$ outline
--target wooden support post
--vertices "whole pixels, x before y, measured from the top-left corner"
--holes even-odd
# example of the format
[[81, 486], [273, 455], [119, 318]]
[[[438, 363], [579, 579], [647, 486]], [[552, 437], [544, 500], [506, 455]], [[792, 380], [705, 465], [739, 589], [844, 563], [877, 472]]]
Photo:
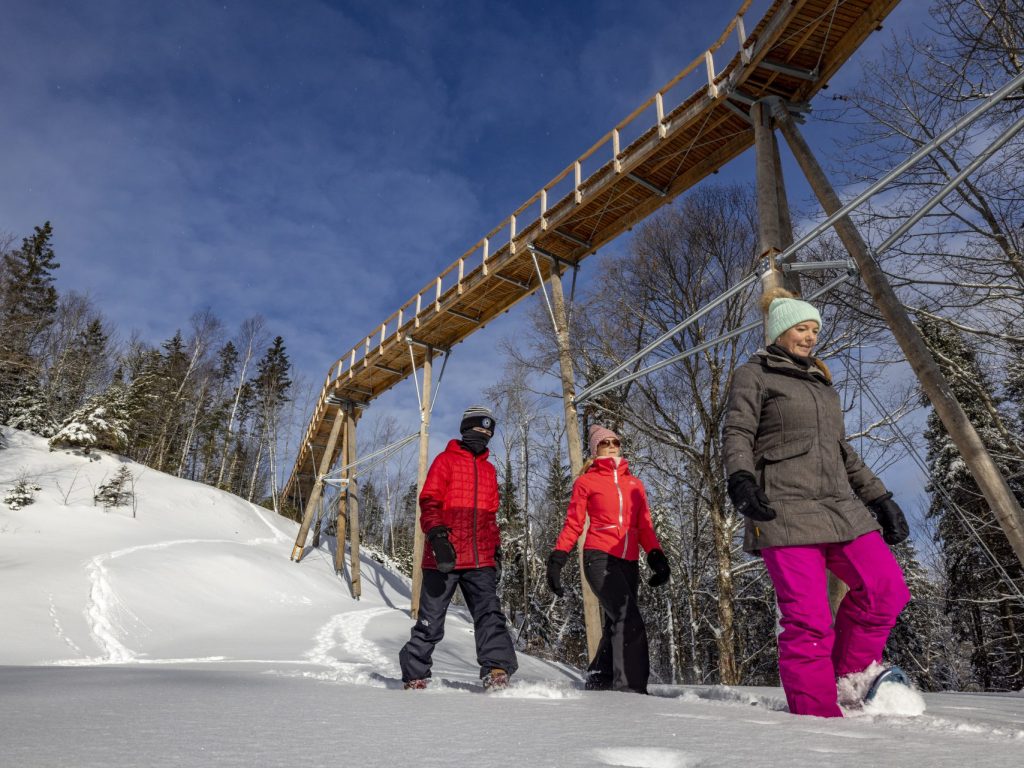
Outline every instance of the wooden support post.
[[[348, 505], [350, 490], [347, 482], [344, 482], [341, 487], [341, 493], [339, 493], [336, 520], [336, 538], [335, 569], [336, 573], [342, 572], [344, 567], [344, 553], [347, 523], [348, 519]], [[338, 413], [344, 421], [342, 434], [341, 465], [349, 465], [348, 448], [350, 436], [349, 432], [348, 407]], [[346, 469], [342, 474], [342, 480], [346, 481], [350, 478], [350, 470]]]
[[424, 534], [420, 526], [420, 512], [418, 500], [426, 478], [429, 460], [429, 431], [432, 366], [433, 348], [428, 346], [425, 351], [421, 407], [421, 420], [419, 442], [419, 460], [418, 465], [416, 507], [414, 533], [413, 571], [411, 603], [411, 618], [417, 620], [422, 580], [422, 563], [425, 541]]
[[[756, 171], [756, 182], [759, 229], [759, 253], [770, 261], [771, 271], [765, 274], [762, 281], [763, 292], [781, 286], [799, 296], [802, 292], [798, 273], [785, 274], [776, 268], [775, 256], [793, 242], [792, 226], [783, 176], [778, 144], [769, 103], [761, 100], [752, 105], [751, 112], [755, 135]], [[829, 570], [828, 577], [829, 601], [834, 616], [848, 589], [847, 585]], [[774, 340], [766, 337], [766, 344], [771, 344]], [[787, 261], [795, 260], [795, 255], [791, 255]]]
[[312, 519], [319, 507], [323, 489], [322, 476], [326, 474], [329, 470], [333, 453], [343, 421], [341, 409], [339, 408], [335, 415], [328, 441], [318, 469], [318, 473], [305, 508], [303, 519], [291, 555], [290, 559], [296, 562], [301, 560]]
[[[755, 141], [756, 185], [759, 227], [759, 252], [762, 258], [768, 259], [771, 269], [763, 278], [762, 287], [764, 291], [781, 286], [796, 294], [801, 293], [798, 275], [787, 276], [775, 267], [775, 256], [793, 242], [792, 227], [782, 172], [777, 142], [772, 125], [770, 109], [765, 102], [760, 101], [751, 106], [751, 118], [754, 127]], [[765, 339], [770, 344], [773, 339]]]
[[324, 517], [324, 510], [323, 495], [322, 493], [318, 510], [314, 514], [315, 520], [313, 527], [313, 534], [309, 545], [315, 550], [319, 547], [321, 533]]
[[[349, 548], [351, 591], [353, 598], [360, 599], [361, 595], [360, 536], [358, 488], [356, 477], [357, 471], [353, 468], [349, 470], [348, 478], [347, 491], [349, 527]], [[348, 411], [346, 428], [347, 436], [347, 463], [351, 466], [357, 459], [356, 445], [356, 430], [357, 422], [355, 406]], [[339, 539], [337, 553], [344, 553], [344, 541]]]
[[[579, 476], [583, 465], [582, 444], [576, 407], [574, 401], [575, 394], [574, 373], [569, 342], [568, 323], [562, 283], [556, 266], [552, 264], [549, 280], [551, 291], [552, 307], [562, 383], [565, 424], [571, 472], [574, 478]], [[602, 617], [599, 604], [583, 573], [583, 545], [590, 522], [588, 516], [578, 548], [579, 562], [588, 650], [591, 659], [595, 658], [602, 633]]]
[[[911, 320], [862, 237], [848, 216], [836, 221], [835, 229], [847, 250], [856, 263], [863, 281], [901, 348], [930, 402], [960, 453], [1019, 560], [1024, 564], [1024, 514], [995, 463], [954, 395], [917, 328]], [[781, 100], [773, 105], [773, 113], [777, 124], [826, 213], [830, 215], [841, 208], [841, 201], [789, 114], [785, 104]]]

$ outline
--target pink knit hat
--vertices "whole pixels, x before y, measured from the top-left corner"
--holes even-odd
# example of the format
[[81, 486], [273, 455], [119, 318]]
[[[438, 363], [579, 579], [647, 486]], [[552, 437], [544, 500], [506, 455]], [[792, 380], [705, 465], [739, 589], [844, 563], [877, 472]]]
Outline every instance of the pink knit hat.
[[591, 425], [589, 429], [589, 449], [591, 457], [596, 457], [599, 443], [607, 439], [619, 439], [617, 434], [608, 429], [599, 425]]

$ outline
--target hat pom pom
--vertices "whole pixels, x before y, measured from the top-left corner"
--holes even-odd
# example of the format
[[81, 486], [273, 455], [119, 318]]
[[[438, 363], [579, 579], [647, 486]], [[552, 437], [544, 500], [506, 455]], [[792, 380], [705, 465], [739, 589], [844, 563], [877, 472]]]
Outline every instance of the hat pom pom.
[[765, 290], [760, 299], [760, 304], [762, 312], [767, 314], [773, 301], [777, 299], [792, 299], [797, 298], [792, 292], [782, 287], [776, 287]]

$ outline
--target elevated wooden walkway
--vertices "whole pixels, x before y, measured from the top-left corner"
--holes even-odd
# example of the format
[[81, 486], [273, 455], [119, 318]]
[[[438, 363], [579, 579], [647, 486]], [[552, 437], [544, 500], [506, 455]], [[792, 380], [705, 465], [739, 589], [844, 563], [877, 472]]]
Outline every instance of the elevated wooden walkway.
[[[399, 308], [330, 368], [281, 499], [300, 511], [312, 489], [333, 422], [342, 403], [366, 404], [407, 377], [422, 363], [426, 345], [448, 350], [541, 286], [533, 257], [565, 269], [577, 263], [753, 145], [754, 133], [748, 114], [750, 105], [765, 96], [778, 96], [790, 102], [805, 102], [818, 92], [896, 5], [897, 0], [774, 0], [752, 32], [747, 31], [743, 20], [753, 1], [746, 0], [720, 37], [708, 49]], [[719, 70], [715, 62], [728, 58]]]

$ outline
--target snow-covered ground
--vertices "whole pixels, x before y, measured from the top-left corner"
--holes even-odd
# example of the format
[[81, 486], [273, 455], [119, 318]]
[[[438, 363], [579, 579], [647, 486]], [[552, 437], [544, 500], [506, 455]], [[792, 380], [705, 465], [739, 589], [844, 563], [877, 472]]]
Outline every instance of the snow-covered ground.
[[[401, 691], [396, 656], [410, 629], [408, 583], [364, 555], [362, 600], [351, 599], [348, 582], [333, 573], [333, 555], [327, 548], [308, 552], [300, 565], [289, 561], [296, 524], [219, 491], [100, 454], [94, 459], [48, 450], [43, 440], [5, 429], [9, 447], [0, 451], [0, 492], [23, 476], [41, 486], [34, 503], [16, 511], [0, 509], [0, 766], [312, 765], [641, 766], [668, 768], [675, 766], [1018, 766], [1024, 762], [1024, 695], [926, 694], [927, 712], [917, 717], [853, 712], [844, 720], [792, 717], [778, 689], [652, 686], [653, 696], [583, 692], [577, 671], [523, 656], [512, 688], [483, 696], [477, 683], [471, 627], [461, 609], [451, 615], [434, 661], [437, 684], [427, 691]], [[105, 511], [91, 502], [95, 489], [126, 465], [135, 477], [136, 506]]]

